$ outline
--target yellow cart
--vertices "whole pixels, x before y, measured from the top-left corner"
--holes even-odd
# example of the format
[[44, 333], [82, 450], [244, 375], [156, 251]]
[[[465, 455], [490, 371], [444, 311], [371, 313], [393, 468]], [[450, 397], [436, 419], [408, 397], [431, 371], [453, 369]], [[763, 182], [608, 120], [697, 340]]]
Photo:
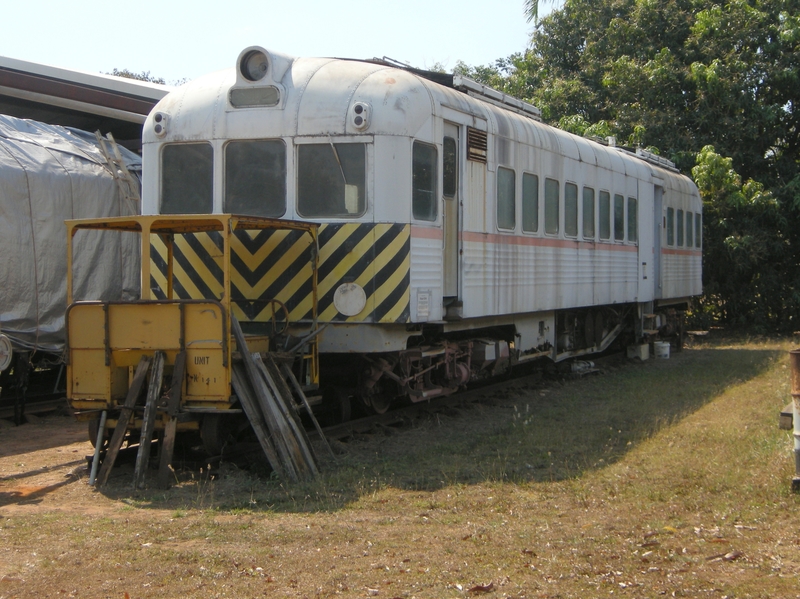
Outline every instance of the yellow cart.
[[[215, 215], [153, 215], [67, 221], [68, 299], [66, 326], [67, 397], [78, 418], [90, 421], [90, 436], [98, 449], [123, 419], [129, 444], [144, 428], [165, 429], [172, 420], [177, 430], [200, 430], [209, 453], [219, 451], [231, 419], [223, 417], [243, 412], [240, 399], [232, 390], [234, 356], [239, 355], [232, 331], [240, 321], [247, 337], [247, 352], [270, 352], [292, 380], [299, 394], [318, 388], [317, 313], [317, 224], [276, 219], [221, 214]], [[106, 235], [139, 235], [138, 243], [128, 245], [140, 252], [141, 276], [141, 297], [131, 301], [75, 300], [74, 271], [85, 266], [75, 245], [102, 243]], [[260, 235], [274, 236], [276, 245], [288, 234], [307, 239], [307, 249], [301, 257], [308, 259], [300, 275], [311, 282], [312, 300], [307, 308], [286, 305], [280, 298], [263, 296], [270, 286], [250, 287], [242, 276], [243, 262], [268, 273], [271, 266], [246, 253], [248, 240]], [[137, 367], [144, 361], [154, 360], [158, 354], [163, 364], [158, 383], [150, 382], [151, 393], [158, 396], [151, 414], [141, 408], [142, 398], [130, 399], [134, 383], [142, 387], [143, 373], [137, 382]], [[202, 288], [190, 286], [195, 274], [217, 283]], [[274, 272], [283, 272], [282, 264], [276, 262]], [[189, 252], [195, 246], [203, 251]], [[293, 320], [290, 314], [302, 314]]]

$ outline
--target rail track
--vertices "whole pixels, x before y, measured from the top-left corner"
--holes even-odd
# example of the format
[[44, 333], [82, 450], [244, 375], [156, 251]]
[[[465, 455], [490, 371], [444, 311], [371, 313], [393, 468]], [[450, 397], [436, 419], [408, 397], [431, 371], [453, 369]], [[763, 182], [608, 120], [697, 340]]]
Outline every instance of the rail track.
[[[26, 400], [24, 413], [37, 415], [50, 412], [61, 409], [67, 409], [68, 405], [63, 392], [29, 396]], [[0, 398], [0, 419], [14, 419], [14, 407], [15, 399], [13, 395], [10, 397], [4, 397]]]
[[[67, 409], [68, 405], [65, 397], [63, 372], [57, 364], [55, 367], [34, 368], [30, 374], [25, 394], [24, 407], [24, 414], [42, 414], [62, 408]], [[18, 393], [15, 385], [16, 381], [13, 375], [4, 373], [0, 381], [0, 419], [14, 419], [15, 413], [15, 404], [18, 400]]]
[[[533, 384], [545, 389], [559, 378], [576, 378], [601, 372], [604, 366], [613, 362], [626, 360], [622, 352], [612, 352], [595, 359], [590, 363], [594, 366], [586, 366], [575, 371], [535, 369], [532, 373], [530, 367], [502, 380], [480, 383], [449, 396], [434, 398], [430, 400], [393, 409], [383, 414], [367, 416], [323, 428], [323, 432], [328, 439], [345, 440], [360, 435], [373, 433], [377, 431], [390, 432], [398, 431], [404, 427], [412, 425], [414, 421], [420, 418], [444, 413], [448, 416], [456, 416], [461, 410], [476, 404], [486, 405], [496, 402], [495, 396], [511, 391], [529, 389]], [[309, 437], [313, 439], [318, 438], [316, 431], [309, 431]]]

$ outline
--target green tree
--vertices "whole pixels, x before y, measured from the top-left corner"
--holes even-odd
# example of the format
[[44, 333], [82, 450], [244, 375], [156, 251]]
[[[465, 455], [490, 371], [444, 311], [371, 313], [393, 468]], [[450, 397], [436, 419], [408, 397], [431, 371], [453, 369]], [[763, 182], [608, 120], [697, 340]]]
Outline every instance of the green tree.
[[546, 121], [556, 124], [563, 117], [578, 115], [591, 123], [603, 120], [610, 124], [620, 139], [631, 139], [637, 128], [646, 132], [640, 143], [656, 146], [687, 170], [693, 165], [695, 154], [710, 143], [722, 154], [733, 157], [736, 169], [771, 186], [779, 177], [788, 182], [796, 176], [800, 134], [796, 104], [800, 89], [800, 0], [738, 0], [716, 3], [703, 0], [565, 0], [564, 5], [539, 22], [527, 51], [508, 58], [498, 88], [539, 105]]
[[[539, 2], [538, 0], [524, 0], [524, 10], [527, 17], [528, 22], [535, 21], [533, 22], [538, 22]], [[551, 4], [555, 0], [550, 0]]]
[[692, 173], [703, 200], [704, 238], [703, 244], [704, 276], [704, 295], [700, 302], [700, 312], [716, 321], [753, 327], [761, 330], [792, 329], [800, 306], [794, 292], [794, 276], [787, 276], [786, 263], [791, 253], [791, 239], [786, 233], [789, 224], [777, 199], [759, 183], [749, 180], [744, 183], [733, 167], [733, 159], [718, 155], [712, 146], [706, 146], [699, 153]]

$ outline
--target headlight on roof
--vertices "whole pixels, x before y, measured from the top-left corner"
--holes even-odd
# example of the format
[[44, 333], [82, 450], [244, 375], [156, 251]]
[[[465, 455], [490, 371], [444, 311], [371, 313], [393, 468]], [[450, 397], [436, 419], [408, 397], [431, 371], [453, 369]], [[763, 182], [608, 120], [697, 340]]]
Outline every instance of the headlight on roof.
[[243, 78], [249, 81], [254, 82], [261, 80], [266, 76], [269, 69], [269, 59], [266, 53], [260, 50], [252, 50], [245, 53], [241, 58], [239, 64], [239, 70]]

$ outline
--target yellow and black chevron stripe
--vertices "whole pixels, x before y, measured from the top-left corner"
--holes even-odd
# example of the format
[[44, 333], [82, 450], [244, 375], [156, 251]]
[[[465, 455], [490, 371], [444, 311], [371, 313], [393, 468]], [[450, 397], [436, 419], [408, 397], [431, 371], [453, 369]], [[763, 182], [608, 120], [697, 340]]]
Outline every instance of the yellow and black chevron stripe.
[[[404, 323], [409, 321], [409, 270], [410, 230], [408, 225], [394, 224], [324, 224], [319, 228], [318, 319], [322, 322], [343, 322]], [[237, 231], [231, 243], [231, 291], [235, 314], [241, 321], [268, 322], [272, 315], [271, 299], [278, 299], [286, 305], [292, 321], [310, 320], [312, 316], [311, 243], [309, 236], [297, 231]], [[219, 298], [222, 291], [222, 236], [212, 232], [174, 236], [173, 288], [175, 297], [183, 299]], [[349, 282], [358, 283], [364, 290], [368, 299], [364, 310], [358, 315], [347, 317], [337, 311], [333, 303], [334, 294], [339, 285]], [[151, 286], [156, 297], [165, 298], [167, 286], [166, 244], [154, 235], [151, 244]]]

